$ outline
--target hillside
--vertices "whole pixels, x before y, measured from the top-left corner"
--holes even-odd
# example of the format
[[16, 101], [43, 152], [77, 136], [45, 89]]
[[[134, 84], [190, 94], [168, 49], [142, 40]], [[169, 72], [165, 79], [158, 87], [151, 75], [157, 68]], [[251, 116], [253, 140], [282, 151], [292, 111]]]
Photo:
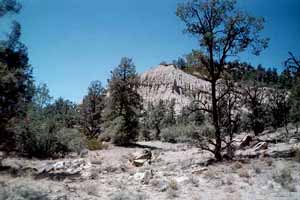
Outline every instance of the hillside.
[[175, 108], [177, 112], [181, 110], [182, 107], [188, 105], [192, 101], [193, 97], [193, 93], [198, 90], [204, 90], [209, 87], [209, 83], [185, 72], [177, 68], [173, 65], [160, 65], [145, 72], [140, 76], [141, 84], [139, 92], [142, 97], [144, 101], [144, 105], [147, 105], [149, 102], [156, 103], [160, 100], [169, 101], [174, 98], [176, 103]]

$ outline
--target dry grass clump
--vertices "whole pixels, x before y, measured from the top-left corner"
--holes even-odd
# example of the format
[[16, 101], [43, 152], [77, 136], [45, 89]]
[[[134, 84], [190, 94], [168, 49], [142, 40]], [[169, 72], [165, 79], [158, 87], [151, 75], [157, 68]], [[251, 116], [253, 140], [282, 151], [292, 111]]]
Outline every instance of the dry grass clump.
[[167, 191], [167, 195], [168, 199], [172, 199], [178, 197], [178, 191], [179, 187], [177, 181], [174, 179], [170, 179], [168, 182], [167, 190], [165, 191]]
[[230, 187], [225, 187], [224, 190], [226, 193], [234, 193], [235, 191], [235, 189], [233, 187], [229, 186]]
[[47, 193], [43, 191], [35, 189], [26, 185], [15, 186], [13, 187], [9, 187], [3, 184], [1, 184], [0, 187], [0, 199], [3, 200], [37, 200], [41, 199], [46, 200], [50, 200]]
[[252, 168], [256, 174], [261, 174], [262, 170], [261, 172], [261, 167], [255, 164], [252, 164]]
[[87, 183], [83, 185], [81, 189], [86, 193], [91, 196], [93, 196], [100, 197], [98, 193], [98, 191], [97, 184], [95, 183]]
[[234, 170], [237, 170], [242, 168], [243, 166], [244, 165], [240, 162], [238, 161], [234, 163], [231, 168]]
[[123, 190], [119, 190], [117, 191], [112, 194], [110, 199], [113, 200], [144, 200], [148, 199], [146, 195], [145, 194], [140, 192], [136, 193], [128, 191]]
[[177, 181], [173, 179], [172, 178], [169, 182], [169, 188], [173, 190], [178, 190], [179, 189]]
[[298, 148], [295, 149], [294, 159], [295, 161], [300, 163], [300, 149]]
[[226, 176], [225, 184], [229, 185], [233, 185], [234, 181], [234, 177], [232, 176], [228, 176], [227, 178]]
[[273, 160], [271, 158], [261, 157], [261, 161], [265, 163], [266, 163], [267, 166], [271, 167], [273, 164]]
[[209, 169], [203, 173], [205, 179], [206, 178], [211, 180], [212, 179], [218, 179], [219, 177], [219, 173], [211, 168], [207, 168]]
[[91, 164], [97, 165], [101, 165], [103, 160], [103, 158], [98, 155], [94, 155], [92, 156], [91, 156], [90, 160]]
[[189, 181], [193, 186], [198, 187], [199, 187], [199, 181], [198, 177], [192, 175], [192, 176], [189, 177]]
[[287, 168], [283, 168], [281, 169], [275, 169], [273, 172], [273, 180], [278, 183], [284, 188], [291, 192], [295, 192], [296, 190], [295, 186], [293, 182], [293, 178], [291, 174], [291, 170]]
[[250, 176], [249, 171], [247, 169], [243, 168], [242, 168], [237, 171], [237, 172], [239, 176], [245, 178], [249, 178]]
[[87, 139], [86, 142], [87, 148], [92, 151], [107, 149], [108, 149], [108, 144], [98, 140], [99, 139]]
[[90, 176], [89, 175], [90, 179], [95, 180], [99, 178], [99, 174], [101, 173], [100, 169], [95, 168], [91, 169]]

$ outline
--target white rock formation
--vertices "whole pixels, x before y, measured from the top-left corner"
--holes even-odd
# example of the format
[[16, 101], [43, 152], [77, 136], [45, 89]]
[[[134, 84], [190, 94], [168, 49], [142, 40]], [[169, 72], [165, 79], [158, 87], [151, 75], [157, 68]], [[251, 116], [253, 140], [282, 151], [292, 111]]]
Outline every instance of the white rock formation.
[[197, 91], [202, 90], [209, 90], [209, 82], [205, 81], [187, 73], [177, 68], [173, 65], [158, 65], [160, 66], [151, 69], [147, 71], [140, 75], [141, 83], [140, 87], [139, 92], [142, 97], [144, 101], [144, 105], [147, 106], [150, 101], [155, 104], [159, 102], [159, 100], [169, 101], [175, 98], [175, 111], [178, 112], [182, 109], [183, 106], [189, 105], [194, 98]]

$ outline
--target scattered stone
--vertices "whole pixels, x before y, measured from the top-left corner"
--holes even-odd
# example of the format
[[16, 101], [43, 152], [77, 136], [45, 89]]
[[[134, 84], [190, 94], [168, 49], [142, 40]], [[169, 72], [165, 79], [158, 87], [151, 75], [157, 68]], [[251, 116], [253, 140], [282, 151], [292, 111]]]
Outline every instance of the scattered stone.
[[268, 148], [268, 143], [266, 142], [260, 142], [254, 146], [254, 150], [257, 151], [263, 150]]
[[283, 143], [279, 143], [275, 145], [266, 152], [270, 157], [278, 158], [281, 157], [290, 158], [288, 157], [293, 157], [297, 149], [297, 144], [289, 144]]
[[174, 178], [175, 181], [180, 184], [186, 184], [190, 182], [190, 178], [185, 176], [180, 176], [182, 177], [178, 177]]
[[168, 190], [169, 186], [168, 182], [163, 180], [159, 182], [159, 190], [160, 192], [164, 192]]
[[37, 177], [47, 177], [62, 178], [78, 176], [85, 177], [89, 177], [90, 175], [91, 163], [90, 163], [85, 160], [81, 159], [80, 159], [75, 160], [60, 161], [52, 163], [47, 163], [43, 166], [38, 167], [37, 173]]
[[152, 170], [148, 170], [144, 172], [139, 172], [135, 174], [134, 174], [133, 178], [134, 176], [134, 179], [144, 184], [149, 184], [150, 181], [153, 177], [153, 172]]
[[243, 148], [250, 145], [250, 144], [253, 140], [252, 136], [248, 134], [248, 135], [245, 136], [242, 140], [240, 144], [240, 148]]
[[197, 169], [192, 171], [192, 174], [199, 175], [200, 175], [204, 172], [208, 170], [209, 169], [205, 167], [203, 168]]
[[80, 151], [80, 156], [81, 158], [85, 158], [88, 157], [89, 152], [88, 149], [84, 149]]
[[[299, 141], [295, 138], [291, 138], [289, 141], [289, 144], [297, 144], [298, 142]], [[0, 157], [1, 157], [1, 156], [0, 155]]]
[[133, 154], [131, 159], [130, 160], [133, 165], [137, 167], [141, 167], [142, 166], [147, 162], [150, 164], [151, 163], [152, 155], [151, 151], [146, 149], [141, 152], [137, 152]]

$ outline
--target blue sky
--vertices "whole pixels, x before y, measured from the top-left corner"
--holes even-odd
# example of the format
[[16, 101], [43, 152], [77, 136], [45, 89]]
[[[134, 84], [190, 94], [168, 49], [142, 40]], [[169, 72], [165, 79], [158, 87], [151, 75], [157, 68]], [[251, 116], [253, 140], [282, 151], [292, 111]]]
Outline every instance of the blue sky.
[[[23, 4], [23, 9], [20, 15], [15, 18], [21, 22], [23, 30], [22, 41], [28, 46], [30, 61], [34, 69], [34, 75], [37, 82], [45, 82], [50, 89], [52, 95], [56, 98], [62, 96], [78, 103], [86, 93], [89, 83], [93, 80], [100, 80], [104, 85], [110, 76], [110, 72], [119, 62], [122, 56], [127, 56], [133, 58], [138, 72], [142, 72], [158, 64], [162, 61], [170, 61], [197, 48], [197, 40], [182, 33], [184, 27], [175, 14], [177, 3], [185, 1], [183, 0], [119, 0], [115, 1], [103, 0], [20, 0]], [[265, 16], [267, 23], [263, 34], [271, 39], [269, 48], [258, 57], [247, 54], [241, 55], [240, 60], [250, 62], [255, 65], [260, 64], [267, 67], [279, 67], [288, 55], [287, 51], [291, 51], [298, 55], [300, 54], [300, 11], [300, 0], [238, 0], [239, 6], [254, 15]]]

